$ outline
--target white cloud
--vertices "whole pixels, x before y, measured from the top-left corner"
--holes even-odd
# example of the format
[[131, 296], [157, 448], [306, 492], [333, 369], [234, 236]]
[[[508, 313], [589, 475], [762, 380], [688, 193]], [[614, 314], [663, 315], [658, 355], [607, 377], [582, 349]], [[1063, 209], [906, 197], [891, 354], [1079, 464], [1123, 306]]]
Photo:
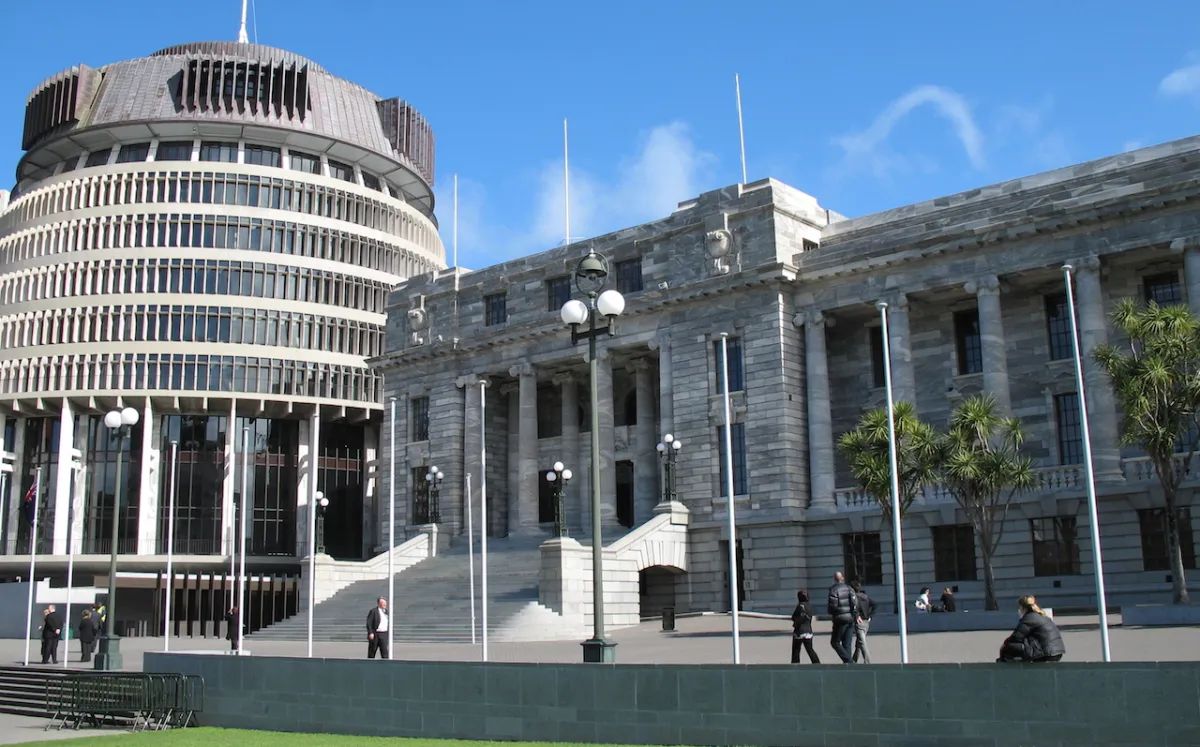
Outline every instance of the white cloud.
[[[914, 165], [911, 158], [890, 153], [886, 147], [886, 142], [895, 126], [910, 113], [921, 106], [930, 105], [948, 122], [974, 169], [983, 169], [986, 164], [982, 134], [965, 99], [958, 93], [940, 86], [922, 85], [904, 94], [890, 103], [864, 131], [841, 136], [835, 140], [843, 148], [847, 163], [866, 167], [881, 176], [898, 167]], [[916, 165], [929, 168], [928, 160], [919, 159]]]
[[[668, 216], [682, 200], [695, 196], [710, 182], [716, 163], [715, 156], [697, 147], [685, 123], [675, 122], [653, 127], [641, 136], [633, 153], [620, 159], [611, 174], [596, 174], [572, 164], [570, 178], [571, 236], [576, 240]], [[459, 241], [462, 266], [476, 268], [561, 245], [565, 236], [562, 159], [542, 163], [537, 169], [528, 212], [505, 215], [501, 221], [489, 216], [487, 191], [482, 184], [459, 177]], [[452, 220], [451, 180], [443, 178], [438, 189], [438, 213], [449, 262], [451, 250]]]
[[1159, 92], [1167, 96], [1190, 97], [1200, 97], [1200, 62], [1175, 69], [1164, 77], [1159, 84]]
[[1068, 137], [1054, 122], [1054, 97], [1046, 96], [1035, 104], [1007, 104], [999, 107], [989, 129], [993, 153], [1010, 156], [1039, 169], [1062, 167], [1072, 161]]

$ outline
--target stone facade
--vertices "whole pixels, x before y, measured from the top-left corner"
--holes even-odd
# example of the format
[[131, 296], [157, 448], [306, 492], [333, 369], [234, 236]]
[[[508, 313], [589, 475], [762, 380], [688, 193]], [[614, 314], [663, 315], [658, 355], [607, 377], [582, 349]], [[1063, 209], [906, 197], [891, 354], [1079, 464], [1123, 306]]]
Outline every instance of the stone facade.
[[[1062, 264], [1072, 264], [1083, 353], [1117, 337], [1106, 316], [1119, 298], [1148, 294], [1200, 308], [1200, 136], [859, 218], [846, 219], [785, 184], [770, 180], [704, 193], [661, 220], [472, 272], [455, 269], [414, 277], [389, 295], [386, 353], [375, 361], [397, 403], [396, 442], [380, 444], [397, 457], [397, 504], [413, 504], [414, 473], [435, 462], [446, 474], [440, 513], [445, 532], [463, 533], [463, 477], [469, 472], [478, 502], [481, 422], [486, 440], [488, 525], [491, 534], [548, 532], [538, 476], [559, 460], [576, 473], [565, 498], [572, 537], [585, 537], [590, 522], [586, 354], [559, 320], [563, 281], [590, 249], [611, 261], [610, 281], [628, 301], [614, 334], [599, 341], [601, 503], [606, 542], [645, 522], [664, 495], [655, 445], [668, 431], [684, 442], [677, 462], [677, 498], [689, 511], [687, 574], [674, 576], [676, 607], [697, 610], [728, 608], [726, 501], [721, 468], [723, 409], [716, 349], [723, 332], [730, 336], [737, 520], [744, 608], [786, 610], [797, 588], [823, 588], [834, 570], [855, 564], [880, 597], [891, 583], [890, 550], [877, 507], [856, 488], [835, 442], [866, 409], [883, 405], [877, 301], [887, 300], [895, 394], [940, 428], [961, 398], [986, 390], [1023, 423], [1040, 488], [1018, 496], [995, 561], [1001, 598], [1032, 591], [1060, 609], [1093, 604], [1086, 503], [1071, 405], [1076, 387], [1071, 359], [1063, 354], [1056, 294], [1064, 292]], [[1103, 372], [1088, 359], [1085, 374], [1110, 602], [1167, 600], [1171, 586], [1142, 540], [1140, 524], [1162, 500], [1144, 456], [1119, 442], [1119, 413]], [[952, 536], [965, 519], [945, 491], [932, 487], [917, 501], [904, 526], [908, 586], [956, 586], [966, 607], [981, 604], [982, 572], [973, 542]], [[428, 397], [428, 427], [413, 422], [414, 398]], [[417, 531], [418, 523], [402, 518], [398, 533]]]

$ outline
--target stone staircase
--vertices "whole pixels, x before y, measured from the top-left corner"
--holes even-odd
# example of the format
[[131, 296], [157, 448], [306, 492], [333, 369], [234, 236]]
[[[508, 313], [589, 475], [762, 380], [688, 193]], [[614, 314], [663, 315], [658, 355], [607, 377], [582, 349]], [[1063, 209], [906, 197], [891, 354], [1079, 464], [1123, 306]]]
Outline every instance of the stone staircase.
[[[469, 553], [465, 542], [461, 542], [396, 574], [394, 597], [391, 601], [395, 643], [470, 643]], [[582, 633], [565, 623], [560, 616], [538, 604], [539, 547], [545, 536], [532, 537], [488, 538], [489, 641], [551, 640], [577, 637]], [[351, 582], [314, 608], [313, 640], [366, 642], [365, 618], [379, 596], [387, 596], [387, 579], [383, 578]], [[246, 647], [252, 647], [254, 641], [307, 639], [307, 614], [303, 609], [299, 614], [249, 635]], [[476, 595], [480, 593], [479, 582], [480, 560], [477, 546], [475, 555]]]
[[56, 694], [59, 688], [65, 680], [67, 673], [61, 667], [29, 667], [0, 667], [0, 713], [49, 718], [51, 714], [47, 707], [49, 694]]

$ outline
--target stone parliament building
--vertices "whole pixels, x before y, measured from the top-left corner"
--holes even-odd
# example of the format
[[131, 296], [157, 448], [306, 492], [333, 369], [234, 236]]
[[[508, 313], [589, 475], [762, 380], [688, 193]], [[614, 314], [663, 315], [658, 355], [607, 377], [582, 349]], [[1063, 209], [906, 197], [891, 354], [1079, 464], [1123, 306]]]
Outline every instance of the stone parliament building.
[[[940, 429], [962, 397], [988, 391], [1023, 424], [1038, 486], [1017, 496], [995, 559], [1000, 603], [1032, 592], [1059, 608], [1095, 606], [1079, 422], [1062, 265], [1073, 263], [1110, 605], [1171, 599], [1159, 488], [1145, 455], [1119, 442], [1119, 415], [1107, 379], [1088, 354], [1100, 343], [1118, 341], [1106, 314], [1124, 296], [1200, 307], [1200, 140], [1199, 136], [857, 218], [845, 218], [789, 185], [770, 179], [700, 194], [663, 219], [475, 271], [435, 271], [403, 281], [389, 296], [386, 353], [372, 362], [385, 374], [385, 398], [395, 401], [396, 423], [382, 429], [382, 451], [396, 450], [398, 532], [415, 533], [427, 520], [425, 474], [433, 463], [445, 472], [439, 523], [444, 534], [464, 533], [464, 475], [473, 475], [472, 505], [479, 507], [481, 417], [486, 445], [487, 530], [492, 537], [548, 537], [554, 510], [543, 475], [559, 460], [575, 471], [565, 496], [570, 535], [581, 540], [591, 532], [587, 360], [558, 316], [573, 291], [569, 278], [581, 256], [594, 249], [612, 262], [608, 285], [624, 293], [628, 306], [599, 348], [601, 507], [608, 566], [605, 597], [611, 623], [629, 622], [671, 603], [679, 610], [729, 609], [719, 339], [728, 332], [739, 593], [745, 610], [785, 611], [799, 588], [824, 589], [834, 571], [845, 567], [884, 599], [893, 579], [892, 551], [878, 506], [858, 488], [835, 444], [865, 410], [884, 405], [881, 328], [875, 302], [889, 301], [895, 395]], [[971, 528], [947, 492], [930, 487], [915, 503], [904, 524], [907, 586], [953, 586], [967, 608], [982, 608], [982, 571]], [[587, 610], [564, 602], [571, 576], [590, 589], [590, 578], [551, 543], [543, 547], [541, 601], [566, 615]], [[679, 439], [677, 504], [665, 505], [657, 445], [667, 432]], [[1195, 568], [1195, 529], [1185, 510], [1182, 541], [1185, 567]], [[586, 566], [591, 552], [573, 545]], [[650, 540], [672, 526], [671, 538]]]

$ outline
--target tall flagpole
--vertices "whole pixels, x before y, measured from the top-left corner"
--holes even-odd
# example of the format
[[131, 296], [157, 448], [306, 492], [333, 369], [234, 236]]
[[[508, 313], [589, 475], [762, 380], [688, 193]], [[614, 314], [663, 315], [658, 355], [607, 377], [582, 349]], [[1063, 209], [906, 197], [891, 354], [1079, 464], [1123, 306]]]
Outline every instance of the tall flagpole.
[[248, 465], [250, 429], [243, 426], [242, 439], [243, 450], [242, 457], [242, 503], [240, 521], [240, 565], [238, 577], [238, 602], [237, 631], [238, 655], [243, 655], [243, 640], [245, 625], [246, 588], [247, 584], [246, 573], [246, 540], [247, 516], [250, 511], [248, 480], [249, 464]]
[[248, 0], [243, 0], [242, 3], [240, 29], [239, 27], [238, 42], [244, 44], [249, 42], [246, 25], [247, 17], [247, 4]]
[[481, 519], [482, 523], [481, 540], [481, 614], [482, 658], [483, 662], [488, 662], [488, 610], [487, 539], [488, 533], [486, 483], [486, 389], [489, 383], [484, 379], [480, 379], [479, 383], [480, 391], [480, 467]]
[[569, 245], [571, 240], [569, 173], [568, 121], [565, 117], [563, 123], [564, 177], [564, 245]]
[[[388, 571], [387, 599], [389, 605], [393, 605], [392, 610], [394, 615], [394, 588], [395, 578], [394, 561], [395, 543], [394, 538], [395, 524], [395, 460], [396, 448], [395, 433], [396, 411], [396, 397], [392, 396], [390, 400], [389, 445], [389, 528], [388, 532], [389, 550], [387, 563]], [[393, 656], [394, 628], [392, 621], [394, 617], [389, 620], [388, 631], [388, 648], [389, 656]]]
[[471, 482], [471, 473], [466, 473], [465, 478], [465, 487], [468, 535], [469, 584], [471, 630], [471, 641], [474, 646], [477, 641], [476, 628], [477, 630], [476, 611], [475, 584], [474, 545], [473, 516]]
[[315, 604], [315, 576], [316, 534], [315, 530], [319, 455], [320, 410], [319, 405], [314, 413], [310, 431], [309, 467], [310, 471], [310, 479], [308, 488], [309, 512], [308, 532], [309, 546], [309, 564], [307, 626], [307, 658], [313, 658], [313, 615]]
[[898, 464], [892, 379], [888, 317], [888, 303], [879, 300], [876, 305], [881, 317], [881, 336], [882, 340], [888, 425], [890, 485], [891, 498], [892, 530], [895, 559], [897, 606], [901, 664], [908, 664], [907, 614], [904, 575]]
[[732, 432], [728, 363], [728, 333], [721, 332], [721, 352], [723, 387], [725, 466], [725, 485], [727, 496], [729, 559], [729, 588], [732, 624], [733, 663], [740, 664], [740, 629], [739, 625], [740, 603], [737, 591], [737, 540], [735, 510], [732, 447]]
[[737, 108], [740, 150], [742, 181], [743, 185], [748, 181], [747, 176], [746, 156], [745, 147], [743, 117], [739, 75], [735, 73], [735, 88]]
[[172, 440], [170, 444], [171, 472], [169, 487], [167, 535], [167, 562], [166, 566], [167, 586], [165, 605], [165, 614], [163, 634], [164, 638], [164, 651], [169, 651], [169, 646], [171, 634], [171, 618], [174, 587], [173, 572], [173, 561], [175, 522], [175, 505], [177, 486], [178, 452], [178, 441]]
[[68, 562], [66, 599], [63, 620], [63, 635], [64, 647], [63, 666], [65, 670], [68, 666], [69, 658], [69, 650], [73, 580], [74, 550], [73, 528], [75, 512], [75, 485], [77, 470], [79, 463], [76, 450], [72, 449], [69, 461], [70, 476], [69, 491], [67, 539]]
[[1065, 263], [1062, 267], [1072, 334], [1072, 345], [1079, 410], [1086, 477], [1086, 485], [1094, 567], [1094, 577], [1101, 637], [1102, 656], [1105, 662], [1111, 662], [1111, 654], [1107, 616], [1107, 609], [1100, 536], [1094, 469], [1090, 437], [1090, 429], [1085, 394], [1084, 378], [1079, 341], [1079, 336], [1072, 283], [1072, 265]]
[[453, 180], [453, 214], [452, 237], [453, 265], [457, 276], [458, 262], [458, 175], [454, 173]]
[[27, 622], [25, 632], [24, 666], [29, 666], [29, 646], [32, 624], [32, 612], [34, 601], [37, 538], [39, 514], [41, 466], [35, 470], [35, 478], [33, 488], [33, 514], [30, 532], [30, 554], [29, 587], [27, 607]]

